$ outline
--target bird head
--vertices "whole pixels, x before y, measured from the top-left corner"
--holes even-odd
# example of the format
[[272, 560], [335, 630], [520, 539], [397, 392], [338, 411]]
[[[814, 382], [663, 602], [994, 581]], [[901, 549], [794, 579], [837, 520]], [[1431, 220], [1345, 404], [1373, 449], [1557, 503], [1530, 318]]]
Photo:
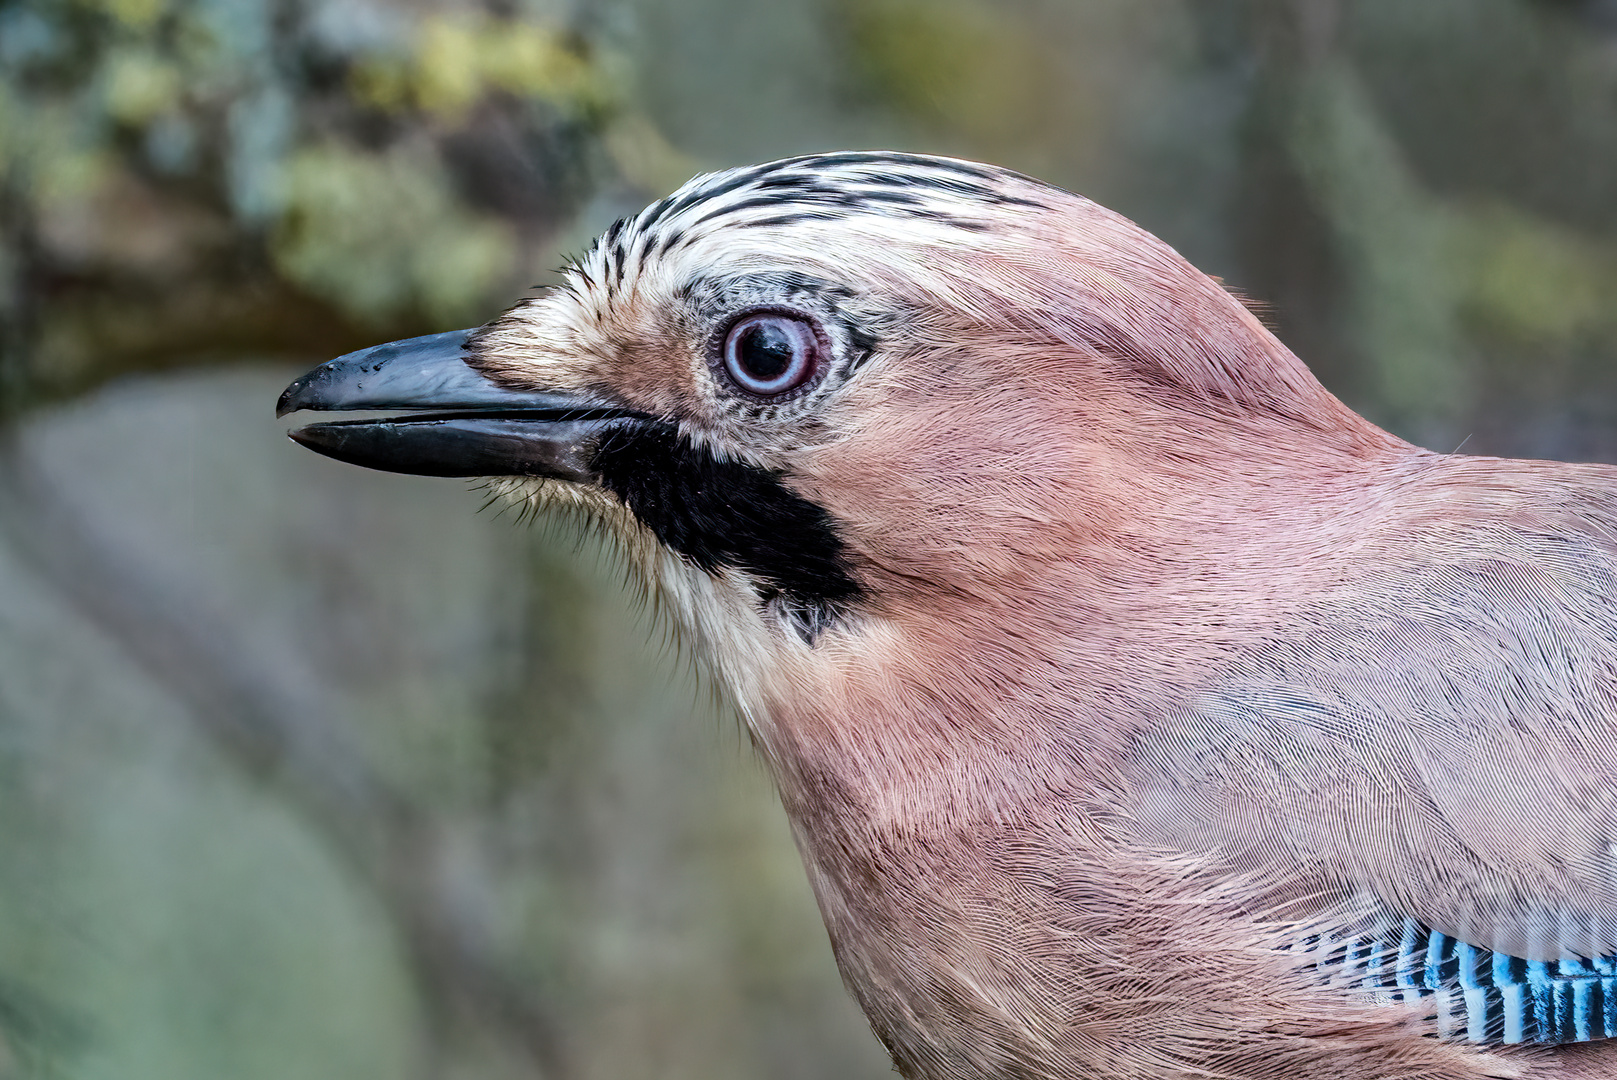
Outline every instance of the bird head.
[[[1151, 651], [1129, 642], [1136, 617], [1169, 622], [1186, 581], [1216, 579], [1222, 551], [1249, 555], [1255, 545], [1215, 541], [1240, 523], [1252, 492], [1318, 484], [1396, 443], [1333, 399], [1240, 302], [1150, 234], [1086, 199], [1003, 169], [958, 160], [887, 153], [830, 153], [705, 175], [608, 230], [555, 286], [475, 329], [378, 346], [331, 361], [288, 387], [279, 410], [424, 410], [407, 416], [311, 425], [292, 434], [304, 446], [355, 464], [404, 472], [492, 477], [503, 496], [539, 508], [571, 506], [610, 531], [730, 690], [770, 756], [799, 762], [830, 741], [869, 762], [1018, 733], [1043, 697], [1067, 711], [1208, 646], [1160, 633]], [[884, 723], [924, 726], [899, 738]]]

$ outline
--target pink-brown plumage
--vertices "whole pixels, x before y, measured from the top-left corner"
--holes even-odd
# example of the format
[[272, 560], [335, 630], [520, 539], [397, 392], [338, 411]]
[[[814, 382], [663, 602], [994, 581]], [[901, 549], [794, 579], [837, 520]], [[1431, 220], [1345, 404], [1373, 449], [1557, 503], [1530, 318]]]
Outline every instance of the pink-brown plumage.
[[[563, 290], [517, 306], [474, 337], [466, 361], [500, 387], [576, 394], [653, 417], [713, 459], [751, 470], [826, 517], [857, 596], [795, 614], [756, 553], [707, 561], [689, 538], [609, 482], [582, 497], [615, 530], [735, 699], [775, 775], [845, 977], [904, 1076], [917, 1080], [1144, 1078], [1587, 1078], [1617, 1074], [1614, 1044], [1497, 1047], [1439, 1039], [1429, 1006], [1378, 1001], [1305, 953], [1321, 934], [1351, 937], [1404, 917], [1472, 945], [1532, 961], [1617, 953], [1617, 469], [1430, 454], [1381, 431], [1338, 402], [1237, 300], [1132, 223], [1077, 197], [990, 167], [898, 156], [834, 154], [701, 179], [606, 237]], [[827, 371], [799, 396], [759, 402], [727, 386], [710, 350], [739, 311], [782, 311], [822, 329]], [[511, 481], [515, 498], [556, 499], [558, 479]]]

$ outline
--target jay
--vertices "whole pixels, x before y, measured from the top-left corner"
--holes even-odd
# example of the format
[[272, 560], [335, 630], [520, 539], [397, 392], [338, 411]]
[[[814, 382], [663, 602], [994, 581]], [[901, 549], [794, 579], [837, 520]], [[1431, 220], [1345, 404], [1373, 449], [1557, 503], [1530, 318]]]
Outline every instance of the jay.
[[1340, 403], [1239, 301], [1149, 233], [1084, 198], [988, 164], [894, 153], [842, 151], [705, 175], [608, 230], [554, 287], [478, 328], [381, 345], [336, 359], [292, 383], [279, 410], [390, 410], [394, 416], [312, 424], [291, 434], [303, 446], [356, 465], [427, 475], [486, 477], [509, 500], [586, 517], [612, 535], [733, 700], [776, 781], [845, 981], [909, 1080], [1596, 1078], [1616, 1075], [1617, 994], [1617, 468], [1433, 454], [1379, 429]]

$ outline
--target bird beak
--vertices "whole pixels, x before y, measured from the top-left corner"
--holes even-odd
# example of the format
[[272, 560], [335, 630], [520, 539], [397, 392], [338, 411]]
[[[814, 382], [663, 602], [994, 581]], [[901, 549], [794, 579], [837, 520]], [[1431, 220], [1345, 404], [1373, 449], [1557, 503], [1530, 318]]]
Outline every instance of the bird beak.
[[436, 476], [534, 476], [589, 483], [599, 479], [591, 460], [602, 436], [612, 430], [642, 423], [646, 416], [577, 393], [515, 390], [496, 384], [465, 362], [472, 329], [401, 340], [360, 350], [330, 361], [289, 384], [277, 403], [277, 417], [302, 409], [338, 411], [423, 410], [402, 416], [311, 424], [288, 433], [300, 445], [343, 462], [386, 471]]

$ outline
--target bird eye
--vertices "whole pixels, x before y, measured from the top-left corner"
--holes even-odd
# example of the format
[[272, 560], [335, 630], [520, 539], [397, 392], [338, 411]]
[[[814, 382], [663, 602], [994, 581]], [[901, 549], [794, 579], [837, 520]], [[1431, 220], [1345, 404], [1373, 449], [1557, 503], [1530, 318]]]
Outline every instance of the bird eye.
[[756, 313], [740, 319], [728, 330], [723, 349], [723, 364], [728, 375], [743, 390], [761, 397], [775, 397], [801, 386], [816, 374], [820, 366], [820, 341], [814, 327], [804, 319], [780, 313]]

